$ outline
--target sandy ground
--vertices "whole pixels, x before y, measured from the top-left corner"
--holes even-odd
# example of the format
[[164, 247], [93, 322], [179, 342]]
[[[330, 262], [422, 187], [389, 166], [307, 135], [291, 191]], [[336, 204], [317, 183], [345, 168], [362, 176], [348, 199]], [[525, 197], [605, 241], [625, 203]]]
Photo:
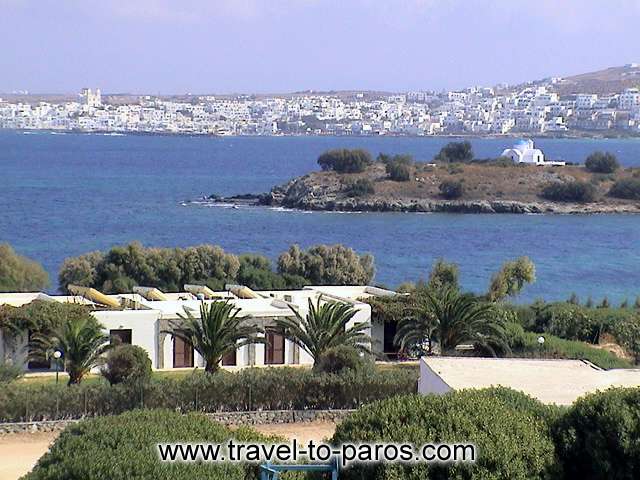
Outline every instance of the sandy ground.
[[[39, 459], [48, 449], [57, 436], [59, 432], [41, 432], [37, 433], [13, 434], [0, 436], [0, 480], [16, 480], [30, 471]], [[275, 435], [304, 442], [311, 440], [321, 441], [332, 436], [335, 430], [335, 424], [324, 422], [311, 422], [302, 424], [274, 424], [256, 425], [254, 428], [264, 434]]]
[[0, 480], [14, 480], [19, 478], [30, 471], [37, 461], [48, 449], [50, 445], [55, 439], [59, 432], [40, 432], [36, 433], [12, 434], [0, 436]]

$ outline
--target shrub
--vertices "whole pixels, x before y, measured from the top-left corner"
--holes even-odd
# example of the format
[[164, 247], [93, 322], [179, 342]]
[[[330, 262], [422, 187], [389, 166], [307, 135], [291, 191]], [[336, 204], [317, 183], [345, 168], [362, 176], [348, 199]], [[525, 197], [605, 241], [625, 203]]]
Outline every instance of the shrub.
[[399, 182], [409, 181], [411, 178], [411, 167], [405, 164], [396, 162], [391, 162], [386, 165], [386, 171], [390, 179], [394, 181], [401, 181]]
[[0, 385], [10, 383], [15, 380], [19, 379], [23, 374], [23, 370], [18, 366], [13, 364], [0, 362]]
[[629, 318], [625, 321], [617, 322], [612, 328], [612, 332], [617, 342], [623, 347], [634, 357], [636, 364], [640, 364], [640, 316], [636, 315], [636, 316]]
[[406, 464], [396, 463], [358, 464], [342, 472], [341, 479], [375, 478], [379, 480], [407, 478], [452, 479], [482, 478], [487, 479], [522, 479], [547, 478], [555, 469], [556, 461], [554, 447], [545, 421], [533, 412], [533, 408], [526, 410], [510, 405], [515, 402], [520, 406], [525, 402], [521, 399], [514, 402], [517, 394], [508, 397], [502, 389], [452, 391], [444, 395], [418, 395], [398, 396], [363, 407], [347, 418], [338, 426], [332, 441], [337, 444], [346, 443], [380, 442], [411, 443], [418, 446], [428, 443], [473, 443], [478, 451], [475, 463]]
[[362, 178], [354, 181], [348, 184], [346, 191], [346, 195], [350, 197], [361, 197], [375, 193], [375, 188], [373, 182], [369, 179]]
[[621, 479], [637, 479], [640, 469], [640, 388], [629, 388], [625, 389], [613, 389], [588, 395], [576, 401], [558, 425], [558, 452], [566, 473], [566, 478], [598, 479], [602, 478]]
[[462, 197], [464, 193], [464, 187], [462, 182], [458, 181], [443, 181], [439, 186], [439, 190], [442, 197], [446, 199], [457, 199]]
[[194, 442], [213, 443], [224, 443], [231, 438], [245, 442], [274, 442], [276, 438], [264, 436], [247, 427], [232, 431], [200, 414], [183, 415], [165, 410], [151, 411], [135, 411], [113, 417], [86, 420], [66, 428], [47, 453], [40, 459], [32, 472], [26, 476], [25, 480], [41, 480], [57, 478], [80, 479], [143, 480], [149, 479], [192, 478], [217, 480], [257, 478], [257, 466], [245, 463], [174, 462], [159, 462], [156, 444], [161, 443]]
[[146, 381], [151, 377], [152, 369], [152, 364], [146, 350], [138, 346], [132, 345], [119, 345], [110, 351], [107, 355], [105, 366], [101, 372], [108, 382], [112, 385], [126, 381]]
[[462, 142], [451, 142], [444, 146], [434, 158], [434, 161], [446, 163], [454, 163], [459, 162], [463, 163], [472, 161], [474, 157], [471, 143], [467, 141]]
[[546, 199], [552, 201], [565, 202], [589, 203], [596, 200], [596, 189], [592, 184], [579, 181], [572, 181], [565, 183], [560, 183], [556, 182], [548, 184], [542, 189], [541, 196]]
[[596, 173], [603, 173], [607, 174], [615, 172], [619, 168], [619, 164], [615, 155], [611, 153], [607, 152], [596, 151], [588, 156], [585, 162], [585, 166], [588, 171]]
[[317, 162], [324, 171], [331, 170], [340, 173], [356, 173], [363, 172], [372, 162], [372, 158], [369, 152], [361, 149], [336, 149], [329, 150], [320, 155]]
[[417, 369], [402, 370], [362, 371], [346, 370], [338, 374], [324, 374], [298, 368], [257, 368], [242, 370], [238, 373], [220, 372], [213, 374], [198, 372], [182, 377], [166, 377], [159, 374], [146, 383], [126, 382], [110, 386], [105, 382], [95, 382], [68, 387], [62, 385], [15, 383], [9, 388], [0, 388], [0, 421], [26, 421], [112, 415], [139, 408], [166, 408], [183, 412], [194, 411], [212, 412], [223, 411], [310, 409], [349, 409], [401, 393], [411, 393], [416, 391], [418, 374]]
[[363, 358], [357, 350], [347, 345], [343, 345], [329, 349], [322, 354], [319, 358], [315, 368], [318, 372], [331, 373], [339, 373], [345, 370], [359, 371], [372, 368], [373, 364], [370, 358]]
[[49, 276], [40, 264], [26, 257], [17, 254], [9, 244], [0, 244], [0, 292], [28, 292], [41, 290], [49, 286]]
[[582, 342], [562, 339], [548, 334], [544, 334], [545, 341], [541, 346], [538, 342], [539, 333], [527, 332], [520, 325], [513, 323], [507, 323], [507, 337], [513, 357], [559, 359], [581, 359], [586, 360], [604, 369], [621, 368], [630, 368], [632, 364], [608, 351], [596, 348]]
[[615, 182], [610, 189], [608, 195], [617, 198], [625, 199], [640, 200], [640, 179], [632, 178], [622, 179]]

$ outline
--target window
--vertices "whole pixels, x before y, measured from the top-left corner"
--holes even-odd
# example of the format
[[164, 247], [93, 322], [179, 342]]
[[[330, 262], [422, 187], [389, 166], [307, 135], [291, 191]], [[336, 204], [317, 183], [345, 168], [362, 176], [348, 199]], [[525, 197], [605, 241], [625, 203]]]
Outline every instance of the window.
[[109, 331], [110, 338], [111, 336], [110, 342], [112, 345], [125, 344], [132, 344], [132, 329], [113, 329]]
[[226, 366], [236, 366], [237, 364], [237, 348], [223, 356], [221, 365]]
[[194, 355], [193, 346], [188, 342], [181, 338], [174, 336], [173, 339], [173, 368], [189, 368], [194, 366]]
[[273, 328], [271, 328], [266, 330], [266, 335], [265, 356], [264, 363], [267, 365], [280, 364], [284, 364], [284, 336], [281, 331]]

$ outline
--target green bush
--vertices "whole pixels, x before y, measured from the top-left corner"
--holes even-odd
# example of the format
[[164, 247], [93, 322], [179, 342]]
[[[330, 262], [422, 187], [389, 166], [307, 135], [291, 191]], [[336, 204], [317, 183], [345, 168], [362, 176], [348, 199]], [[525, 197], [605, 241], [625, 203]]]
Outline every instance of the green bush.
[[471, 144], [468, 140], [463, 142], [450, 142], [442, 148], [438, 154], [434, 158], [435, 161], [445, 163], [464, 163], [472, 161], [474, 156]]
[[596, 348], [582, 342], [562, 339], [548, 334], [544, 334], [545, 341], [541, 346], [538, 342], [539, 333], [525, 332], [521, 325], [514, 323], [507, 323], [507, 335], [512, 356], [522, 358], [577, 359], [586, 360], [604, 369], [623, 368], [630, 368], [631, 364], [627, 361], [606, 350]]
[[390, 179], [394, 181], [404, 182], [411, 180], [411, 166], [401, 163], [395, 162], [391, 162], [386, 165], [386, 171]]
[[460, 181], [443, 181], [439, 186], [439, 190], [442, 197], [446, 199], [457, 199], [462, 197], [464, 193], [464, 184]]
[[5, 243], [0, 243], [0, 292], [29, 292], [42, 290], [50, 285], [48, 274], [40, 264], [26, 257], [17, 254], [9, 244]]
[[615, 155], [611, 153], [607, 152], [596, 151], [588, 156], [585, 162], [585, 166], [588, 171], [596, 173], [602, 173], [607, 174], [615, 172], [620, 166]]
[[372, 162], [372, 158], [369, 152], [361, 149], [336, 149], [329, 150], [320, 155], [317, 162], [324, 171], [331, 170], [340, 173], [356, 173], [363, 172]]
[[[517, 394], [507, 395], [504, 390], [489, 389], [485, 390], [467, 390], [452, 392], [442, 395], [418, 395], [398, 396], [362, 407], [339, 425], [332, 440], [334, 444], [370, 442], [383, 442], [410, 443], [419, 446], [428, 443], [474, 443], [478, 452], [475, 463], [406, 464], [396, 463], [357, 464], [341, 472], [341, 478], [350, 479], [374, 478], [378, 480], [415, 479], [523, 479], [550, 478], [552, 473], [557, 473], [554, 444], [549, 434], [549, 427], [534, 405], [535, 400], [527, 401]], [[526, 402], [528, 408], [522, 408]]]
[[101, 372], [108, 382], [112, 385], [128, 381], [147, 381], [151, 377], [152, 371], [152, 363], [147, 353], [143, 348], [133, 345], [119, 345], [108, 352], [105, 365]]
[[373, 194], [375, 193], [375, 189], [374, 184], [370, 179], [362, 178], [354, 181], [348, 184], [346, 190], [346, 195], [350, 197], [361, 197]]
[[622, 179], [615, 182], [610, 189], [608, 195], [614, 197], [624, 199], [640, 200], [640, 179], [632, 178]]
[[19, 366], [12, 364], [0, 362], [0, 385], [10, 383], [15, 380], [19, 379], [23, 374], [23, 370]]
[[628, 388], [624, 389], [613, 389], [588, 395], [576, 401], [559, 423], [557, 438], [559, 456], [563, 464], [567, 479], [605, 479], [628, 480], [637, 479], [640, 471], [640, 388]]
[[110, 386], [105, 382], [94, 382], [68, 387], [62, 385], [14, 383], [10, 388], [0, 389], [0, 421], [26, 421], [112, 415], [139, 408], [166, 408], [183, 412], [194, 411], [214, 412], [219, 411], [281, 410], [298, 409], [349, 409], [401, 393], [411, 393], [416, 391], [418, 374], [416, 370], [346, 371], [339, 374], [322, 374], [299, 368], [254, 368], [232, 373], [222, 371], [212, 375], [199, 372], [183, 377], [164, 377], [159, 374], [146, 383], [126, 382]]
[[339, 373], [345, 370], [360, 371], [373, 368], [373, 361], [369, 358], [361, 357], [359, 352], [353, 347], [346, 345], [342, 345], [326, 350], [319, 358], [315, 366], [316, 371], [327, 373]]
[[554, 182], [547, 185], [542, 189], [541, 196], [548, 200], [562, 202], [590, 203], [596, 201], [596, 189], [592, 184], [579, 181], [571, 181], [566, 183], [562, 183]]
[[225, 443], [230, 438], [245, 442], [275, 442], [276, 438], [264, 436], [247, 427], [232, 431], [200, 414], [183, 415], [166, 410], [150, 411], [133, 411], [118, 416], [86, 420], [65, 429], [48, 452], [38, 462], [33, 471], [24, 478], [28, 480], [79, 479], [142, 480], [181, 479], [241, 480], [258, 477], [258, 466], [245, 463], [183, 462], [160, 462], [156, 444], [181, 442], [204, 443]]

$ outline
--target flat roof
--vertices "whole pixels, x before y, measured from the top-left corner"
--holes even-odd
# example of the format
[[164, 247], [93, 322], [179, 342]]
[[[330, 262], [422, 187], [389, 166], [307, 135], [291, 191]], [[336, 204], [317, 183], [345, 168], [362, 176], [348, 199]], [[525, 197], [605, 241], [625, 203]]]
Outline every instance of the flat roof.
[[586, 361], [576, 360], [496, 358], [456, 357], [422, 357], [421, 362], [421, 384], [423, 375], [429, 374], [429, 370], [451, 388], [456, 390], [468, 388], [482, 388], [494, 386], [504, 386], [527, 393], [545, 403], [554, 403], [560, 405], [568, 405], [585, 394], [613, 387], [640, 387], [640, 369], [626, 369], [604, 370]]

